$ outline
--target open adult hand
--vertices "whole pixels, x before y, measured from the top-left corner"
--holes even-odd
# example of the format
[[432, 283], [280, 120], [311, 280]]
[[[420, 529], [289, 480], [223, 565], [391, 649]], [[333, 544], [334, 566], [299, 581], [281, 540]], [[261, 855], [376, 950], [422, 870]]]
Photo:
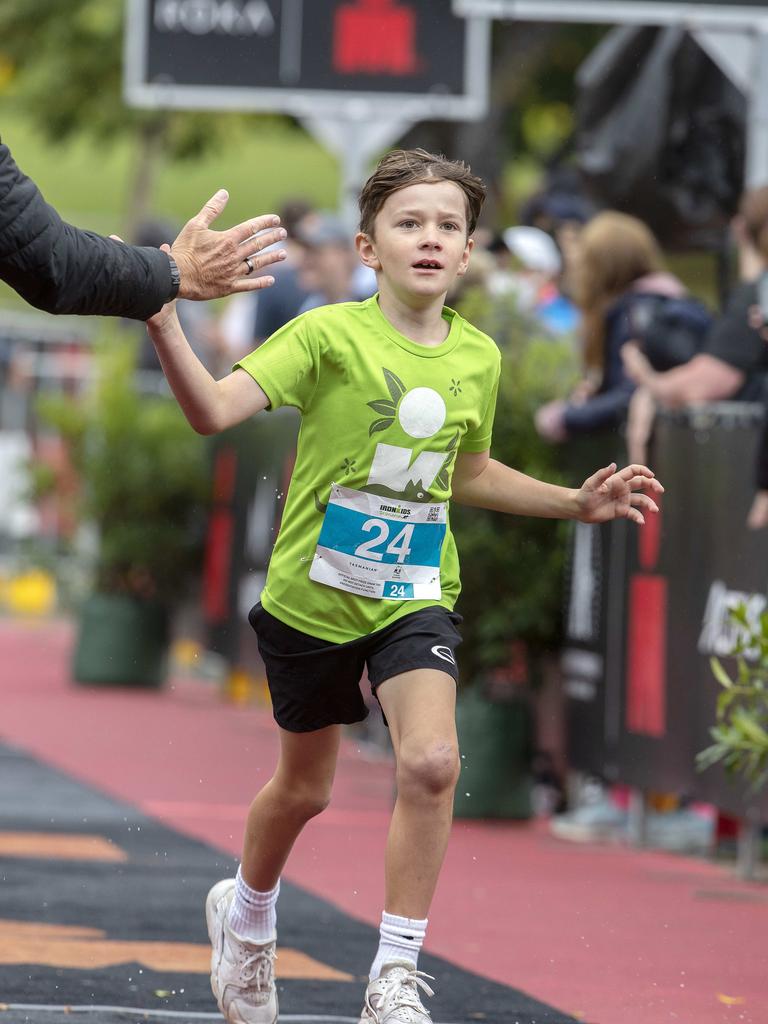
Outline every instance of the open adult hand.
[[180, 271], [179, 298], [202, 300], [218, 298], [237, 292], [253, 291], [271, 285], [274, 279], [268, 276], [259, 276], [259, 271], [284, 259], [287, 253], [280, 249], [263, 252], [266, 248], [284, 239], [286, 234], [277, 215], [271, 214], [256, 217], [224, 231], [213, 230], [210, 225], [223, 211], [229, 198], [226, 190], [218, 190], [197, 215], [187, 222], [171, 246], [171, 253]]
[[664, 488], [647, 466], [632, 464], [619, 471], [614, 463], [599, 470], [585, 481], [576, 496], [578, 511], [577, 517], [581, 522], [600, 523], [623, 517], [641, 525], [645, 522], [643, 512], [658, 513], [658, 507], [653, 499], [642, 491], [648, 490], [658, 495], [664, 493]]

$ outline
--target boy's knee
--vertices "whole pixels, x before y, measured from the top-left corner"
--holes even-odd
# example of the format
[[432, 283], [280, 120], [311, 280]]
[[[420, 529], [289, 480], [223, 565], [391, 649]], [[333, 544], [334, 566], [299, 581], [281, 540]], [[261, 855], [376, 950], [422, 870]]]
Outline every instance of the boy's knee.
[[330, 787], [319, 785], [293, 783], [281, 786], [280, 801], [284, 809], [294, 817], [304, 820], [308, 820], [322, 813], [330, 803], [331, 793]]
[[401, 750], [397, 772], [398, 786], [401, 791], [415, 791], [428, 796], [438, 796], [454, 790], [459, 774], [459, 754], [455, 744], [447, 741], [435, 743], [421, 749]]

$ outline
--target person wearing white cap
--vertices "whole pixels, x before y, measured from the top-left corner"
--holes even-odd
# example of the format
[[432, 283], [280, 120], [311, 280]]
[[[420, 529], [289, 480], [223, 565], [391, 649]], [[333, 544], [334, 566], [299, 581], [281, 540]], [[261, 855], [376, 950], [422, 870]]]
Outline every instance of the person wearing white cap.
[[557, 245], [551, 236], [539, 228], [521, 225], [507, 228], [501, 234], [502, 241], [521, 267], [515, 275], [514, 286], [521, 308], [530, 313], [545, 326], [548, 332], [558, 335], [575, 331], [578, 324], [578, 312], [569, 299], [560, 292], [558, 280], [563, 268], [563, 260]]

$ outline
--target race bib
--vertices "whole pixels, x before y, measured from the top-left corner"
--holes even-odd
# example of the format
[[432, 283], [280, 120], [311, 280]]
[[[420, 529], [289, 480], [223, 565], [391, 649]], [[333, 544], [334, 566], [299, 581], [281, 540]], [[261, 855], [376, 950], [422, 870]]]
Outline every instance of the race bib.
[[309, 575], [312, 580], [362, 596], [395, 600], [439, 599], [441, 595], [440, 576], [440, 554], [446, 531], [446, 503], [425, 504], [387, 498], [333, 484], [318, 543]]

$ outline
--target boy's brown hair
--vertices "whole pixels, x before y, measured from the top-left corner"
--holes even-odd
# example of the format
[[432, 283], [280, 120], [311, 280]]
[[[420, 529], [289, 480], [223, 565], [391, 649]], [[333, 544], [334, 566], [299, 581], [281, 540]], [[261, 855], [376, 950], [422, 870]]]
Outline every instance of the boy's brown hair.
[[360, 215], [360, 231], [372, 237], [375, 218], [389, 196], [395, 192], [408, 186], [425, 182], [453, 181], [463, 190], [466, 199], [468, 235], [473, 234], [487, 191], [486, 186], [479, 177], [472, 174], [470, 169], [464, 162], [448, 160], [445, 156], [430, 153], [423, 149], [408, 150], [393, 150], [383, 157], [361, 191], [359, 199]]

